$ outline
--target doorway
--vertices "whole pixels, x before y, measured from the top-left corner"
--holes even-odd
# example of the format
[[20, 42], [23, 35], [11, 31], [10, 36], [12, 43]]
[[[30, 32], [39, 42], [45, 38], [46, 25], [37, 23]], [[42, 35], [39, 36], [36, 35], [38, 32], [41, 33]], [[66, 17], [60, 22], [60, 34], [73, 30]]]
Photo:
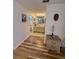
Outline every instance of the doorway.
[[45, 31], [45, 26], [46, 16], [45, 15], [47, 14], [43, 13], [32, 13], [29, 17], [30, 29], [30, 34], [34, 36], [37, 36], [44, 37]]

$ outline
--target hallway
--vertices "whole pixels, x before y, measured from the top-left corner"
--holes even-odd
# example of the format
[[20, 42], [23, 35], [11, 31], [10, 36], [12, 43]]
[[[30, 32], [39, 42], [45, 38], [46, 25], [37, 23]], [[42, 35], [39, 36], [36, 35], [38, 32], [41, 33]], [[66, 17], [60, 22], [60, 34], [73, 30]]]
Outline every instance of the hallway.
[[44, 44], [43, 45], [43, 40], [44, 38], [43, 37], [35, 36], [31, 36], [23, 42], [19, 47], [15, 49], [13, 55], [14, 59], [64, 59], [65, 55], [64, 57], [64, 52], [62, 52], [62, 51], [65, 49], [61, 48], [61, 52], [60, 54], [57, 54], [56, 51], [51, 51], [47, 50]]
[[[14, 0], [14, 5], [13, 3], [14, 7], [13, 5], [14, 9], [13, 11], [14, 15], [13, 13], [14, 18], [13, 16], [14, 19], [13, 20], [14, 28], [13, 37], [14, 35], [13, 40], [13, 55], [14, 59], [64, 59], [65, 57], [65, 43], [64, 45], [65, 37], [65, 19], [64, 15], [65, 17], [65, 12], [64, 8], [65, 10], [64, 0], [58, 1], [51, 0], [48, 2], [46, 2], [46, 3], [41, 0]], [[63, 43], [59, 44], [60, 46], [60, 53], [56, 53], [58, 52], [54, 50], [52, 52], [51, 50], [53, 49], [49, 50], [48, 50], [46, 45], [52, 46], [50, 47], [53, 48], [52, 45], [56, 45], [51, 43], [53, 42], [50, 40], [51, 44], [47, 44], [47, 43], [45, 44], [46, 39], [45, 41], [46, 38], [47, 40], [47, 35], [51, 35], [53, 33], [55, 35], [57, 35], [60, 39], [61, 37], [61, 42]], [[58, 39], [56, 42], [58, 43]], [[59, 16], [54, 16], [57, 15]]]
[[43, 33], [30, 33], [31, 36], [35, 36], [44, 37], [45, 34]]

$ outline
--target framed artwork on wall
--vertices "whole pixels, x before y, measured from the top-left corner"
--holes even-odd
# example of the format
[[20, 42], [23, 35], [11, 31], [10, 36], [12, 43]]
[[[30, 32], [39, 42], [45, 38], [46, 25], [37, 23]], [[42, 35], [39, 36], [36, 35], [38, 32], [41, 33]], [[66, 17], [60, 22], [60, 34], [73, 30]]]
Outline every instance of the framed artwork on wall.
[[58, 21], [59, 17], [59, 14], [55, 13], [54, 16], [54, 21]]
[[38, 24], [44, 24], [45, 23], [45, 19], [44, 16], [37, 16]]
[[22, 22], [26, 22], [26, 15], [24, 14], [21, 15], [22, 19]]

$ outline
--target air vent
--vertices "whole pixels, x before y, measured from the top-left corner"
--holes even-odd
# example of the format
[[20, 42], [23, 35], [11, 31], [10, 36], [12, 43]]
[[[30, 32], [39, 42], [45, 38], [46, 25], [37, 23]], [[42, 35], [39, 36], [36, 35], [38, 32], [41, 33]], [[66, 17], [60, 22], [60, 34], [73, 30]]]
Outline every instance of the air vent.
[[45, 3], [49, 2], [49, 0], [44, 0], [41, 2]]

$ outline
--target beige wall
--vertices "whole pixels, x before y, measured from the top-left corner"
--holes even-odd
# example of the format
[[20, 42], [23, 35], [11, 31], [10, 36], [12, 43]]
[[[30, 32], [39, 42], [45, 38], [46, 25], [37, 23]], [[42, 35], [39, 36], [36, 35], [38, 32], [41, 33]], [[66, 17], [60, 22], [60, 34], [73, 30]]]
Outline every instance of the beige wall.
[[[28, 19], [29, 11], [26, 9], [20, 4], [16, 1], [14, 1], [13, 8], [14, 9], [13, 12], [13, 49], [17, 48], [24, 40], [26, 38], [29, 36], [29, 30], [28, 23]], [[22, 23], [21, 18], [21, 14], [23, 13], [27, 15], [27, 22], [26, 23]]]
[[[53, 4], [51, 5], [47, 5], [47, 10], [46, 15], [47, 13], [46, 18], [46, 23], [45, 34], [50, 34], [51, 36], [52, 30], [51, 29], [54, 24], [54, 32], [52, 32], [56, 35], [58, 35], [63, 41], [65, 38], [65, 8], [64, 4]], [[59, 19], [56, 23], [53, 18], [53, 17], [55, 13], [58, 13], [59, 15]]]

